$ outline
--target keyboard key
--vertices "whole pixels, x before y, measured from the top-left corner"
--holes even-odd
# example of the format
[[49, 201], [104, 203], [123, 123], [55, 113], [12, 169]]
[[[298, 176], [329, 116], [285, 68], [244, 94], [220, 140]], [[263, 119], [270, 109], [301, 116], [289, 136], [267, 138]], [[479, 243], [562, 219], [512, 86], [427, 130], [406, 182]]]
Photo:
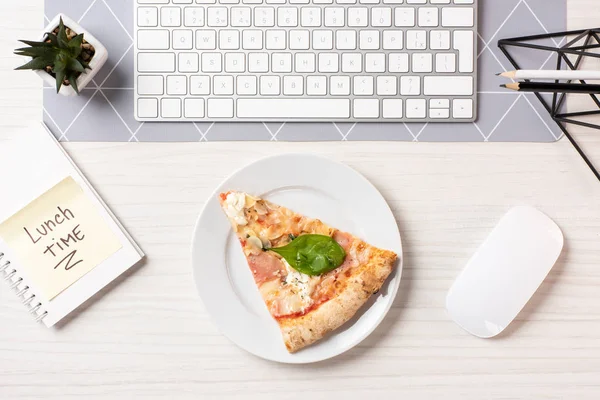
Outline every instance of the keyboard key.
[[212, 50], [216, 49], [216, 31], [212, 30], [196, 30], [196, 49], [201, 50]]
[[201, 58], [202, 56], [202, 72], [222, 72], [222, 62], [221, 53], [217, 53], [203, 52]]
[[193, 30], [173, 30], [173, 41], [172, 45], [174, 50], [189, 50], [193, 49]]
[[254, 73], [264, 73], [269, 72], [269, 53], [248, 53], [248, 71]]
[[275, 26], [275, 9], [272, 7], [254, 7], [254, 20], [255, 26], [260, 27], [271, 27]]
[[354, 99], [353, 102], [353, 116], [356, 118], [379, 118], [379, 100], [375, 99]]
[[439, 24], [439, 15], [438, 8], [434, 7], [423, 7], [419, 9], [418, 18], [418, 22], [420, 27], [437, 27]]
[[464, 73], [470, 73], [474, 71], [474, 31], [454, 31], [453, 35], [454, 39], [453, 44], [454, 42], [453, 48], [459, 52], [459, 72]]
[[327, 27], [343, 27], [345, 24], [345, 9], [341, 7], [326, 7], [324, 14], [324, 25]]
[[421, 119], [426, 118], [426, 99], [406, 99], [406, 117], [410, 119]]
[[418, 73], [429, 73], [433, 71], [433, 54], [429, 53], [414, 53], [412, 59], [412, 71]]
[[350, 95], [350, 85], [351, 85], [349, 76], [330, 76], [330, 94], [334, 96], [346, 96]]
[[326, 95], [327, 91], [327, 76], [309, 76], [305, 79], [307, 80], [306, 87], [306, 94], [310, 96], [312, 95], [317, 96], [322, 96]]
[[240, 48], [239, 30], [221, 30], [219, 33], [219, 48], [223, 50], [236, 50]]
[[325, 73], [334, 73], [339, 71], [339, 57], [337, 53], [319, 53], [318, 58], [318, 71]]
[[349, 73], [355, 73], [362, 72], [362, 54], [358, 53], [342, 53], [342, 72]]
[[453, 117], [459, 119], [468, 119], [473, 118], [473, 99], [454, 99], [453, 102]]
[[242, 48], [248, 50], [259, 50], [263, 49], [263, 39], [262, 34], [263, 34], [262, 30], [243, 30], [242, 35]]
[[238, 95], [257, 95], [257, 80], [256, 76], [245, 75], [241, 75], [237, 77], [237, 89], [236, 91]]
[[448, 109], [430, 109], [429, 114], [430, 118], [435, 119], [448, 119], [450, 116], [450, 110]]
[[292, 53], [272, 53], [272, 63], [271, 70], [276, 73], [288, 73], [292, 72]]
[[204, 8], [198, 7], [186, 7], [184, 10], [184, 25], [187, 27], [200, 27], [204, 26]]
[[190, 95], [209, 95], [211, 91], [210, 90], [210, 77], [206, 75], [199, 75], [195, 76], [190, 76]]
[[161, 10], [161, 26], [166, 27], [177, 27], [181, 26], [181, 8], [177, 7], [162, 7]]
[[383, 49], [388, 50], [399, 50], [403, 49], [403, 31], [399, 30], [384, 30], [383, 33]]
[[229, 75], [217, 75], [213, 77], [213, 93], [216, 95], [233, 95], [234, 91], [234, 77]]
[[163, 72], [167, 73], [170, 72], [175, 72], [175, 54], [171, 53], [138, 53], [138, 60], [137, 67], [139, 72]]
[[430, 33], [430, 48], [433, 50], [450, 50], [450, 31], [432, 30]]
[[161, 117], [166, 118], [181, 118], [181, 100], [177, 98], [162, 98], [161, 101]]
[[348, 27], [367, 27], [369, 22], [368, 17], [368, 9], [364, 7], [349, 7], [348, 10]]
[[207, 26], [212, 27], [223, 27], [227, 26], [228, 22], [228, 9], [225, 7], [207, 7]]
[[388, 56], [388, 71], [392, 73], [404, 72], [409, 72], [409, 55], [406, 53], [390, 53]]
[[304, 81], [302, 76], [296, 75], [287, 75], [289, 76], [284, 76], [283, 81], [283, 95], [292, 95], [299, 96], [303, 95]]
[[431, 99], [430, 102], [430, 109], [436, 109], [445, 108], [449, 109], [450, 107], [450, 103], [449, 99]]
[[412, 96], [421, 94], [421, 77], [417, 76], [402, 76], [400, 79], [400, 89], [401, 95]]
[[313, 7], [303, 7], [301, 13], [301, 26], [306, 27], [321, 27], [321, 8]]
[[152, 98], [139, 98], [138, 101], [138, 109], [137, 107], [138, 118], [158, 118], [158, 99]]
[[169, 4], [169, 0], [137, 0], [137, 3], [140, 4]]
[[307, 50], [310, 48], [309, 44], [310, 42], [309, 38], [311, 33], [307, 30], [289, 30], [289, 48], [292, 50]]
[[286, 31], [282, 30], [266, 30], [266, 49], [271, 50], [286, 50]]
[[138, 49], [143, 50], [166, 50], [170, 49], [170, 32], [167, 30], [139, 30], [137, 36], [137, 41]]
[[245, 72], [246, 65], [245, 60], [245, 53], [239, 53], [225, 53], [225, 72], [232, 73], [238, 73]]
[[187, 95], [187, 77], [184, 75], [171, 75], [167, 77], [166, 81], [167, 83], [167, 95]]
[[203, 99], [189, 98], [184, 100], [184, 114], [186, 118], [204, 118], [205, 114], [205, 109], [204, 111], [205, 104], [205, 100]]
[[372, 7], [371, 10], [371, 26], [376, 27], [390, 27], [392, 24], [392, 9], [388, 7]]
[[393, 96], [397, 95], [397, 80], [396, 76], [378, 76], [376, 82], [377, 87], [376, 94], [382, 96]]
[[379, 39], [379, 31], [373, 30], [361, 30], [359, 33], [359, 48], [365, 50], [377, 50], [380, 48]]
[[427, 32], [420, 30], [410, 30], [406, 32], [406, 48], [410, 50], [425, 50], [427, 47]]
[[154, 7], [139, 7], [137, 13], [137, 25], [140, 27], [158, 27], [158, 8]]
[[267, 76], [260, 76], [260, 95], [271, 95], [276, 96], [280, 94], [280, 80], [279, 76], [274, 76], [271, 75]]
[[353, 83], [353, 94], [357, 96], [372, 96], [374, 93], [374, 80], [372, 76], [354, 76]]
[[403, 117], [403, 99], [383, 99], [383, 118], [387, 118], [392, 119], [392, 118], [399, 119]]
[[339, 30], [335, 32], [336, 36], [336, 49], [341, 50], [356, 50], [356, 31], [352, 30]]
[[446, 7], [442, 9], [442, 26], [447, 27], [472, 27], [474, 24], [474, 9], [470, 7]]
[[395, 15], [394, 22], [396, 27], [415, 27], [415, 17], [416, 13], [414, 8], [395, 7]]
[[456, 72], [456, 55], [453, 53], [437, 53], [436, 56], [436, 72], [443, 73], [451, 73]]
[[210, 98], [208, 100], [207, 113], [209, 118], [232, 118], [234, 115], [234, 103], [233, 99], [216, 99]]
[[277, 9], [278, 15], [278, 26], [283, 27], [294, 27], [298, 26], [298, 9], [294, 7], [281, 7]]
[[295, 72], [304, 73], [315, 72], [315, 53], [296, 53], [295, 58]]
[[316, 50], [333, 50], [333, 31], [329, 30], [313, 30], [312, 48]]
[[250, 118], [258, 120], [262, 118], [281, 118], [285, 119], [298, 118], [332, 119], [337, 118], [341, 119], [350, 117], [350, 99], [284, 99], [254, 99], [237, 99], [237, 116], [240, 118]]
[[251, 27], [251, 7], [231, 7], [231, 26], [236, 27]]
[[164, 80], [163, 76], [159, 75], [139, 75], [138, 80], [137, 91], [139, 95], [162, 95], [164, 92]]
[[365, 56], [365, 72], [372, 73], [381, 73], [385, 72], [386, 68], [386, 62], [385, 53], [367, 53]]
[[454, 76], [450, 75], [446, 76], [434, 75], [436, 76], [424, 76], [424, 95], [453, 96], [466, 96], [473, 95], [474, 87], [474, 81], [472, 76]]

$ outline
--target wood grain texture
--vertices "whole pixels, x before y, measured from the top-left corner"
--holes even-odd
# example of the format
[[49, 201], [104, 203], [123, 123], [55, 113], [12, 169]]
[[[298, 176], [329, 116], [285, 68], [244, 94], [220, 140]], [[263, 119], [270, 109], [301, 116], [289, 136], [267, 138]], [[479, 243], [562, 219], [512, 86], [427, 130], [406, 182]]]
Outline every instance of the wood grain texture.
[[[148, 255], [148, 262], [125, 276], [53, 331], [35, 324], [5, 285], [0, 283], [0, 399], [269, 399], [394, 398], [417, 399], [598, 399], [600, 395], [600, 185], [565, 140], [555, 144], [277, 143], [118, 144], [69, 143], [66, 148]], [[356, 348], [333, 360], [308, 366], [277, 365], [248, 355], [219, 334], [199, 299], [191, 277], [190, 240], [197, 214], [218, 183], [239, 167], [262, 156], [293, 151], [313, 152], [347, 163], [368, 177], [388, 199], [403, 234], [405, 265], [400, 292], [388, 316], [374, 334]], [[547, 280], [507, 332], [495, 340], [480, 340], [470, 336], [449, 320], [444, 308], [445, 293], [466, 262], [499, 219], [512, 205], [533, 204], [556, 220], [565, 233], [567, 247]], [[10, 129], [41, 117], [41, 84], [34, 76], [10, 71], [20, 61], [10, 55], [17, 37], [35, 37], [42, 17], [42, 0], [0, 1], [0, 135], [9, 134]], [[570, 27], [596, 26], [599, 15], [596, 0], [569, 0]], [[578, 137], [595, 162], [600, 166], [600, 134], [577, 129]]]

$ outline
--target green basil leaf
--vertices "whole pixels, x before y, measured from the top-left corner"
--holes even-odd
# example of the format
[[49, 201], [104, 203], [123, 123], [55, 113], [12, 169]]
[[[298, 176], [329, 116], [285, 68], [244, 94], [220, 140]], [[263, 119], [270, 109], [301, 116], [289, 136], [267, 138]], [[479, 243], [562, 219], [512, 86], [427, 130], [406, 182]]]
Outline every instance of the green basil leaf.
[[344, 261], [346, 254], [344, 250], [333, 238], [323, 235], [307, 234], [295, 238], [288, 244], [282, 247], [269, 249], [284, 258], [292, 268], [302, 273], [313, 276], [324, 274], [340, 266]]

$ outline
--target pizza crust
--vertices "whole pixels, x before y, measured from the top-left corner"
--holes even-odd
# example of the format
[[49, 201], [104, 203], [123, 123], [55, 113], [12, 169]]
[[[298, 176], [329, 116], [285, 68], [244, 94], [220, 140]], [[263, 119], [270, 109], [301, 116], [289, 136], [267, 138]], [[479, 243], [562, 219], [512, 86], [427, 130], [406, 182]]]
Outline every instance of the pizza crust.
[[347, 279], [345, 288], [334, 298], [324, 303], [314, 310], [300, 317], [294, 318], [282, 318], [278, 320], [286, 347], [291, 354], [319, 340], [332, 331], [337, 329], [352, 318], [371, 296], [379, 291], [387, 278], [393, 270], [397, 255], [390, 251], [383, 250], [367, 245], [370, 251], [370, 258], [365, 264], [358, 267], [358, 271]]

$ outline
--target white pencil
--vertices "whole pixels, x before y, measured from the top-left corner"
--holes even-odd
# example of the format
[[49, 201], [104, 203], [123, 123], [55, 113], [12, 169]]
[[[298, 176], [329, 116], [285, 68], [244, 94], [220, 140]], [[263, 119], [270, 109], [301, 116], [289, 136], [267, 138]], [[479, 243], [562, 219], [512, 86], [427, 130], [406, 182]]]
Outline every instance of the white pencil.
[[518, 70], [516, 71], [511, 71], [498, 74], [500, 76], [516, 80], [523, 79], [537, 79], [560, 80], [600, 80], [600, 71], [570, 70]]

